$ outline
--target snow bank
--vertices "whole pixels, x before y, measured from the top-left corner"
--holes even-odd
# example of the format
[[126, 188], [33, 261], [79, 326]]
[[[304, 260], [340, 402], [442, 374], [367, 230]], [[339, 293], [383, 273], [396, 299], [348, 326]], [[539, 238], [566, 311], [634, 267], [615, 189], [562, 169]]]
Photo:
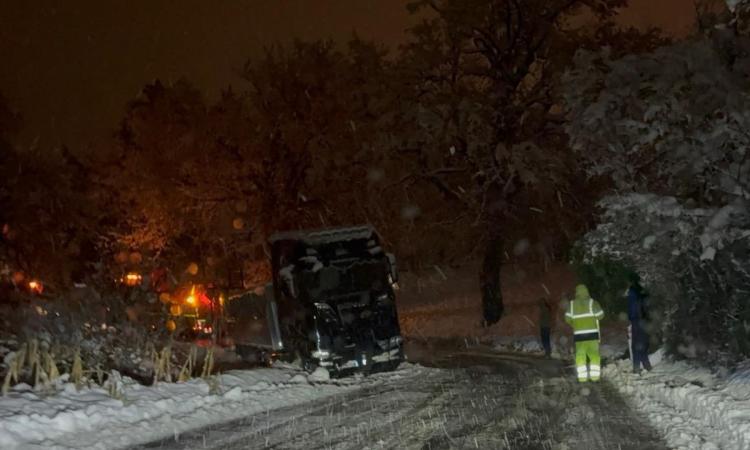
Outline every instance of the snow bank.
[[494, 339], [493, 346], [496, 350], [503, 351], [509, 351], [529, 353], [543, 353], [543, 349], [541, 345], [540, 338], [533, 336], [499, 336]]
[[[623, 332], [622, 327], [615, 327], [606, 325], [602, 327], [603, 336], [600, 345], [600, 355], [606, 361], [611, 361], [622, 358], [627, 352], [628, 346], [627, 335]], [[493, 347], [498, 351], [520, 352], [540, 355], [544, 353], [539, 336], [498, 336], [493, 339]], [[551, 338], [552, 354], [553, 358], [571, 358], [575, 352], [575, 345], [571, 331], [567, 327], [560, 331], [553, 333]]]
[[635, 406], [645, 414], [656, 428], [662, 432], [670, 446], [679, 449], [716, 449], [739, 450], [750, 448], [750, 362], [746, 364], [730, 376], [713, 374], [706, 369], [694, 367], [684, 362], [662, 361], [662, 351], [652, 356], [652, 363], [657, 363], [653, 371], [642, 375], [634, 375], [629, 360], [605, 367], [604, 374]]
[[147, 442], [182, 433], [188, 430], [235, 419], [353, 390], [384, 381], [417, 375], [426, 369], [404, 363], [397, 372], [377, 374], [367, 378], [355, 377], [332, 381], [321, 373], [308, 374], [288, 368], [261, 369], [249, 371], [232, 371], [216, 377], [208, 383], [200, 378], [183, 383], [160, 383], [154, 386], [142, 386], [127, 378], [122, 379], [118, 394], [113, 397], [103, 388], [97, 387], [78, 390], [70, 383], [60, 383], [56, 392], [50, 395], [32, 391], [27, 385], [17, 385], [7, 397], [0, 398], [0, 448], [82, 448], [107, 449], [124, 447]]

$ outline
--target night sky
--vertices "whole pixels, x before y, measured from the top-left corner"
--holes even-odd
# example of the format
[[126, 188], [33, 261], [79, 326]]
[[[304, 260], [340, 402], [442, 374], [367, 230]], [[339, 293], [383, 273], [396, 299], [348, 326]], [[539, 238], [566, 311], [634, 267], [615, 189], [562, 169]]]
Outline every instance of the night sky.
[[[295, 37], [347, 39], [355, 29], [360, 35], [393, 46], [404, 40], [404, 30], [415, 20], [405, 11], [406, 0], [240, 0], [213, 2], [197, 0], [163, 1], [144, 0], [130, 1], [79, 0], [62, 2], [29, 0], [0, 2], [0, 90], [24, 117], [23, 145], [38, 139], [41, 146], [64, 142], [75, 147], [104, 138], [114, 129], [127, 101], [133, 98], [144, 84], [156, 78], [171, 80], [184, 76], [210, 95], [232, 83], [237, 84], [236, 68], [265, 45]], [[685, 34], [692, 22], [692, 0], [631, 0], [631, 8], [623, 13], [622, 21], [630, 24], [659, 26], [674, 34]]]

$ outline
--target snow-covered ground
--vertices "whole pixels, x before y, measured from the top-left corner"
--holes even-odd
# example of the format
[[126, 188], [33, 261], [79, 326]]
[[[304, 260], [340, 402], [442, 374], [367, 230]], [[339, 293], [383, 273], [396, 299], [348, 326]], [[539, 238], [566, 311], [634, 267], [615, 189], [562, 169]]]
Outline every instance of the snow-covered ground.
[[[605, 332], [606, 341], [601, 344], [601, 356], [611, 362], [604, 367], [604, 375], [607, 381], [617, 388], [637, 411], [641, 412], [664, 437], [670, 447], [677, 449], [704, 450], [744, 450], [750, 448], [750, 360], [731, 374], [726, 370], [712, 372], [704, 368], [699, 368], [684, 362], [676, 362], [664, 358], [661, 350], [651, 356], [654, 371], [639, 375], [633, 374], [630, 359], [620, 359], [627, 350], [627, 340], [619, 333]], [[496, 350], [542, 354], [539, 338], [532, 336], [520, 337], [497, 337], [493, 343]], [[553, 357], [569, 358], [572, 350], [565, 340], [565, 336], [558, 336], [553, 342]]]
[[555, 264], [547, 268], [538, 264], [509, 264], [504, 266], [501, 274], [503, 293], [504, 312], [500, 323], [488, 328], [482, 327], [482, 297], [476, 280], [480, 269], [476, 264], [455, 268], [443, 267], [417, 272], [404, 273], [399, 282], [401, 288], [397, 295], [397, 305], [402, 334], [406, 337], [420, 339], [441, 338], [474, 338], [487, 339], [497, 336], [521, 336], [538, 334], [539, 299], [546, 296], [553, 304], [555, 328], [566, 327], [563, 316], [563, 299], [569, 298], [568, 293], [575, 288], [576, 276], [566, 264]]
[[692, 366], [684, 362], [675, 362], [662, 359], [660, 351], [651, 357], [654, 371], [640, 375], [633, 374], [630, 361], [623, 360], [605, 367], [604, 375], [636, 408], [648, 417], [653, 426], [663, 434], [671, 447], [679, 449], [701, 449], [743, 450], [750, 448], [750, 361], [731, 374], [712, 374], [709, 370]]
[[378, 383], [416, 376], [429, 369], [403, 363], [398, 371], [373, 375], [365, 378], [359, 376], [330, 381], [325, 371], [307, 374], [290, 367], [284, 367], [246, 371], [233, 371], [216, 376], [210, 383], [198, 378], [182, 383], [159, 383], [154, 386], [142, 386], [126, 378], [121, 380], [111, 392], [101, 387], [84, 388], [79, 391], [63, 378], [53, 393], [34, 392], [27, 384], [14, 387], [7, 397], [0, 397], [0, 449], [25, 448], [120, 448], [179, 434], [188, 430], [260, 413], [270, 413], [275, 409], [355, 390]]
[[[499, 351], [521, 352], [542, 355], [543, 353], [540, 337], [536, 336], [497, 336], [492, 339], [493, 347]], [[605, 361], [612, 361], [621, 358], [627, 351], [628, 344], [627, 337], [623, 332], [622, 327], [608, 327], [603, 330], [604, 338], [600, 345], [600, 354]], [[561, 359], [572, 358], [574, 351], [574, 343], [570, 333], [556, 332], [552, 336], [552, 354], [553, 358]]]

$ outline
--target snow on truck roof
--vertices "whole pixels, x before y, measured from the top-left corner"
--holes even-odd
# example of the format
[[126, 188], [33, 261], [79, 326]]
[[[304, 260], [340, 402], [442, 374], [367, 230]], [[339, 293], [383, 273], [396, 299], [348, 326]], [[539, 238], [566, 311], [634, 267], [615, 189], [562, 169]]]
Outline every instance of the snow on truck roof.
[[360, 226], [310, 230], [288, 231], [273, 234], [268, 240], [272, 243], [288, 240], [291, 241], [300, 241], [312, 246], [335, 242], [347, 241], [363, 239], [369, 239], [376, 234], [374, 227], [370, 225], [364, 225]]

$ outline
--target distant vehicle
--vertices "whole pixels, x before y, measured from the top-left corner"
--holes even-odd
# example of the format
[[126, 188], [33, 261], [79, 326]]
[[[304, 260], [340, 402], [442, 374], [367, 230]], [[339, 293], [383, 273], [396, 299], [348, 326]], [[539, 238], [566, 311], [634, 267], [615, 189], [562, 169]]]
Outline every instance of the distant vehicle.
[[402, 342], [395, 303], [394, 287], [398, 281], [395, 257], [382, 251], [379, 237], [371, 225], [358, 227], [277, 233], [270, 238], [273, 281], [264, 288], [229, 298], [226, 307], [229, 331], [241, 356], [269, 361], [281, 357], [298, 360], [308, 372], [322, 366], [334, 375], [351, 370], [393, 370], [403, 359]]

